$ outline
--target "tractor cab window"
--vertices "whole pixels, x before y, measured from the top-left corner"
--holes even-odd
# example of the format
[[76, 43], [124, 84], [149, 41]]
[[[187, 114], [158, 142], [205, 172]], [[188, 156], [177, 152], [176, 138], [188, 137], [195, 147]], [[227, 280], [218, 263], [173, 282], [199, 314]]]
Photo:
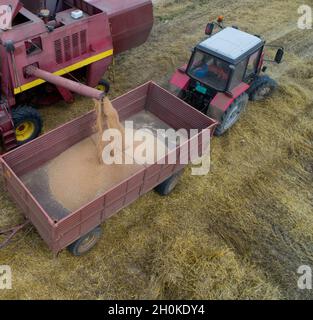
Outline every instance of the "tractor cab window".
[[188, 73], [191, 77], [212, 88], [219, 91], [224, 91], [226, 89], [230, 75], [230, 67], [228, 63], [222, 60], [207, 53], [197, 50], [194, 54], [191, 62], [189, 65]]
[[247, 68], [246, 75], [247, 78], [252, 75], [254, 75], [257, 71], [257, 69], [259, 61], [260, 54], [260, 50], [258, 50], [258, 51], [251, 55], [249, 59]]
[[230, 83], [229, 90], [232, 90], [242, 82], [246, 71], [247, 61], [248, 63], [247, 58], [246, 58], [235, 66], [234, 67], [235, 69]]

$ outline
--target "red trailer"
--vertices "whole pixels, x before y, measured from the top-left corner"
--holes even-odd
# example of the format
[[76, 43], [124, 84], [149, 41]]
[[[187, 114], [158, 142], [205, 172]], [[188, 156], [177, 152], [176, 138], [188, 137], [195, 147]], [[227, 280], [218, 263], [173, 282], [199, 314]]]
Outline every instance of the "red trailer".
[[[142, 44], [147, 40], [153, 25], [153, 9], [151, 0], [47, 0], [43, 1], [23, 0], [0, 0], [2, 11], [6, 6], [12, 15], [12, 28], [0, 25], [0, 139], [5, 150], [10, 150], [35, 138], [40, 134], [42, 126], [42, 120], [35, 106], [52, 104], [63, 98], [66, 102], [73, 102], [74, 97], [71, 91], [62, 87], [49, 84], [44, 80], [25, 72], [29, 67], [33, 66], [53, 74], [81, 81], [91, 87], [97, 86], [112, 62], [113, 56]], [[108, 84], [101, 82], [105, 86], [108, 90]]]
[[[203, 130], [212, 135], [217, 123], [152, 82], [150, 82], [114, 100], [113, 104], [119, 113], [121, 120], [132, 119], [140, 127], [147, 127], [156, 129], [160, 126], [164, 128], [185, 129], [189, 132], [187, 142], [188, 150], [179, 145], [175, 145], [166, 155], [165, 160], [172, 154], [177, 154], [177, 160], [175, 164], [170, 164], [166, 161], [162, 164], [158, 162], [151, 165], [134, 166], [131, 171], [116, 179], [91, 200], [72, 211], [65, 210], [63, 206], [52, 194], [44, 174], [47, 165], [78, 144], [92, 136], [94, 132], [95, 112], [91, 112], [52, 131], [6, 154], [0, 159], [6, 188], [13, 200], [21, 209], [26, 217], [36, 228], [41, 237], [55, 254], [68, 247], [73, 254], [80, 255], [91, 249], [99, 238], [101, 233], [100, 224], [144, 194], [155, 188], [163, 195], [167, 195], [175, 188], [180, 175], [192, 153], [192, 139], [199, 139], [196, 145], [198, 154], [201, 155], [203, 142], [201, 132]], [[192, 133], [191, 129], [199, 129], [199, 134]], [[188, 160], [182, 163], [182, 159]]]

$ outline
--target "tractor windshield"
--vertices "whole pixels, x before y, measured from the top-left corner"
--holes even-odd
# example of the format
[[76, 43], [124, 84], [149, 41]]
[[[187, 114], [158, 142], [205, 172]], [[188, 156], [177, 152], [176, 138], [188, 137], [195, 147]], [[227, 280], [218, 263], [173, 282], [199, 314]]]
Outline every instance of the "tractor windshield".
[[230, 75], [230, 67], [228, 63], [220, 59], [202, 51], [198, 50], [193, 54], [191, 63], [189, 65], [188, 74], [193, 78], [210, 87], [215, 89], [219, 91], [225, 91], [227, 86]]

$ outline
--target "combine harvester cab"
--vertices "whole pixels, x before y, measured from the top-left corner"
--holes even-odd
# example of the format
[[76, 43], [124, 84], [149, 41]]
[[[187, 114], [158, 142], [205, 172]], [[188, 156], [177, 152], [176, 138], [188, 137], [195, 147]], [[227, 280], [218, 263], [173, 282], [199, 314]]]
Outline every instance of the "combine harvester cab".
[[33, 1], [1, 0], [0, 5], [11, 6], [12, 16], [12, 28], [4, 28], [0, 30], [1, 85], [0, 130], [5, 151], [36, 138], [40, 134], [42, 125], [40, 114], [33, 106], [53, 104], [61, 98], [70, 103], [74, 100], [72, 92], [61, 87], [49, 85], [43, 80], [29, 75], [26, 71], [31, 65], [58, 76], [70, 76], [75, 79], [83, 79], [88, 86], [93, 87], [97, 86], [113, 60], [113, 55], [126, 51], [142, 44], [147, 40], [153, 25], [153, 9], [151, 0], [130, 0], [124, 1], [102, 0], [61, 0]]

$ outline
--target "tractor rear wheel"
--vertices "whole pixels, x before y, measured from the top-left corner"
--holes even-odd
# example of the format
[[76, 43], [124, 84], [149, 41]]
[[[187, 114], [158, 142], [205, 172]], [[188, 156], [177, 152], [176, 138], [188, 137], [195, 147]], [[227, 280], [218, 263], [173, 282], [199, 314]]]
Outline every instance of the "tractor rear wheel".
[[42, 130], [42, 120], [40, 115], [38, 111], [34, 108], [26, 105], [22, 105], [12, 110], [12, 116], [15, 128], [16, 139], [19, 146], [24, 144], [38, 137]]
[[233, 101], [233, 102], [230, 106], [225, 112], [222, 117], [220, 125], [216, 127], [215, 134], [217, 136], [221, 136], [235, 124], [239, 119], [241, 114], [247, 105], [249, 98], [249, 97], [247, 93], [243, 93]]
[[272, 95], [272, 94], [276, 89], [277, 88], [277, 84], [275, 80], [274, 80], [268, 76], [260, 76], [256, 78], [256, 79], [251, 85], [248, 91], [250, 101], [260, 101], [265, 99]]

